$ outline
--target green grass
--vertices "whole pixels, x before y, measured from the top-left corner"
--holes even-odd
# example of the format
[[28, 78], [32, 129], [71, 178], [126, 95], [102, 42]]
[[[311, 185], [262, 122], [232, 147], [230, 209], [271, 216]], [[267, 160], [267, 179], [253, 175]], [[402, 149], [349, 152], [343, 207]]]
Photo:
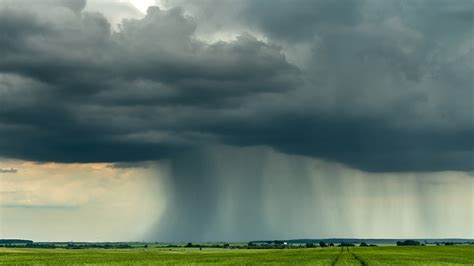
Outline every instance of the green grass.
[[404, 247], [393, 247], [388, 247], [352, 248], [323, 248], [276, 250], [258, 250], [205, 248], [201, 250], [197, 248], [176, 248], [116, 249], [112, 250], [96, 249], [68, 250], [62, 249], [0, 248], [0, 265], [7, 265], [340, 265], [474, 265], [474, 246], [450, 246]]
[[90, 250], [40, 249], [12, 249], [2, 248], [0, 251], [0, 264], [17, 265], [84, 265], [88, 264], [101, 265], [190, 265], [198, 264], [213, 265], [285, 265], [289, 264], [300, 265], [331, 265], [332, 261], [339, 252], [335, 249], [311, 249], [289, 250], [234, 250], [206, 248], [202, 250], [195, 248], [159, 248], [116, 250], [102, 250], [104, 249]]
[[373, 248], [350, 248], [349, 251], [355, 255], [355, 257], [369, 265], [474, 265], [474, 246], [469, 246], [429, 246], [407, 247], [391, 247], [389, 246]]

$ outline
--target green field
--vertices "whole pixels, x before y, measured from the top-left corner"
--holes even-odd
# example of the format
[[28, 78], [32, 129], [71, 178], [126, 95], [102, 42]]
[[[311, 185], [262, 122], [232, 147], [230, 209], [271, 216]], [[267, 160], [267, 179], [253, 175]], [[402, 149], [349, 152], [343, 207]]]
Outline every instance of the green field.
[[114, 249], [110, 250], [98, 249], [83, 249], [77, 250], [55, 249], [0, 248], [0, 265], [7, 265], [195, 265], [199, 264], [204, 265], [474, 265], [474, 246], [436, 246], [402, 247], [391, 246], [366, 248], [360, 247], [342, 248], [338, 247], [273, 250], [230, 249], [204, 248], [200, 250], [196, 248], [154, 248]]

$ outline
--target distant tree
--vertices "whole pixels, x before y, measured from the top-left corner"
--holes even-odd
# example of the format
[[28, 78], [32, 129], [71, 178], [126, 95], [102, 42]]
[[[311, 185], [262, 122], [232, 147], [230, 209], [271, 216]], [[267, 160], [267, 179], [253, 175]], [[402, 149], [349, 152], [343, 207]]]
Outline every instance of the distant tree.
[[415, 240], [406, 240], [404, 241], [397, 241], [397, 246], [419, 246], [420, 244], [421, 243]]
[[368, 244], [364, 242], [361, 242], [359, 246], [362, 247], [368, 247]]
[[324, 242], [322, 241], [319, 243], [320, 247], [327, 247], [327, 244]]
[[148, 245], [146, 244], [145, 243], [144, 248], [148, 248]]
[[313, 248], [316, 246], [312, 243], [306, 243], [306, 248]]
[[226, 243], [224, 243], [223, 246], [223, 248], [229, 248], [230, 246], [230, 244]]
[[193, 245], [190, 241], [185, 247], [193, 247]]

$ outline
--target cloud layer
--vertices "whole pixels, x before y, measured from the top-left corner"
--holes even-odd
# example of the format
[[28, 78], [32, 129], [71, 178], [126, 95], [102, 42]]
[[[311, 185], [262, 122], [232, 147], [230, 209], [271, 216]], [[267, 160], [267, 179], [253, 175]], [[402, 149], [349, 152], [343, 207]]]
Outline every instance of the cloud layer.
[[[30, 5], [25, 2], [2, 0], [0, 4], [0, 29], [3, 33], [0, 44], [0, 156], [38, 161], [73, 162], [131, 162], [176, 157], [183, 151], [219, 144], [243, 146], [269, 146], [284, 153], [305, 155], [343, 163], [356, 168], [373, 171], [473, 170], [474, 127], [472, 114], [473, 54], [472, 46], [474, 5], [472, 1], [401, 1], [241, 1], [234, 3], [207, 1], [194, 2], [164, 1], [165, 10], [152, 6], [143, 18], [126, 19], [117, 27], [100, 13], [84, 11], [85, 2], [59, 1], [44, 1]], [[208, 36], [232, 36], [219, 42]]]

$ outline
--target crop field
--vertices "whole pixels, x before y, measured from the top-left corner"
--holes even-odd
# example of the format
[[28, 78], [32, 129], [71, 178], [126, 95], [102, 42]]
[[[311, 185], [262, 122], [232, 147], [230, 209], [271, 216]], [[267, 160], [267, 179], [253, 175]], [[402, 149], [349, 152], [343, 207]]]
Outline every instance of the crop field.
[[106, 249], [84, 249], [76, 250], [58, 249], [0, 248], [0, 265], [7, 265], [474, 265], [474, 246], [436, 246], [402, 247], [391, 246], [377, 247], [343, 247], [270, 250], [203, 248], [160, 248]]

